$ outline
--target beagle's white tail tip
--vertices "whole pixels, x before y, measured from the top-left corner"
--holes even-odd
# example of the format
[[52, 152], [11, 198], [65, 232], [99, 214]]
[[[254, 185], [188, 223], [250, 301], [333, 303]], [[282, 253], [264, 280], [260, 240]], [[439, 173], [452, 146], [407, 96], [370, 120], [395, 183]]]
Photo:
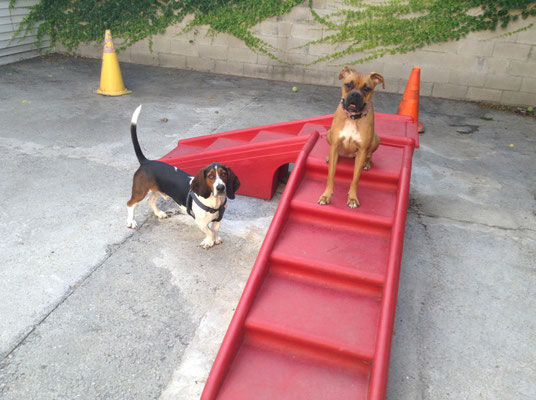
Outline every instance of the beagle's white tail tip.
[[136, 125], [137, 123], [138, 118], [142, 108], [142, 107], [141, 103], [136, 109], [134, 112], [132, 117], [131, 124]]

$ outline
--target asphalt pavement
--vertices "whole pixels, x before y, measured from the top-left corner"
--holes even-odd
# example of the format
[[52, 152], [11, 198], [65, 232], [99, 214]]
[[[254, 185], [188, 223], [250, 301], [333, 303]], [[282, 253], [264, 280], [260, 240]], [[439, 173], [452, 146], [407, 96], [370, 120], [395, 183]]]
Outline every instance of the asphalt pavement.
[[[173, 149], [179, 139], [333, 113], [340, 97], [340, 88], [285, 83], [122, 63], [124, 83], [134, 93], [116, 98], [94, 94], [99, 85], [100, 60], [51, 56], [0, 66], [0, 320], [0, 399], [197, 399], [285, 186], [281, 183], [272, 201], [239, 196], [230, 203], [220, 230], [224, 243], [209, 250], [199, 248], [203, 236], [190, 217], [178, 213], [159, 221], [146, 203], [137, 206], [138, 231], [126, 228], [126, 206], [137, 161], [130, 139], [129, 124], [133, 109], [143, 104], [138, 126], [139, 139], [146, 156], [157, 159]], [[536, 119], [475, 104], [422, 97], [419, 117], [426, 130], [414, 155], [410, 197], [388, 387], [387, 400], [452, 399], [536, 399]], [[378, 91], [374, 95], [375, 111], [395, 114], [401, 96]], [[177, 210], [173, 202], [161, 200], [162, 210]]]

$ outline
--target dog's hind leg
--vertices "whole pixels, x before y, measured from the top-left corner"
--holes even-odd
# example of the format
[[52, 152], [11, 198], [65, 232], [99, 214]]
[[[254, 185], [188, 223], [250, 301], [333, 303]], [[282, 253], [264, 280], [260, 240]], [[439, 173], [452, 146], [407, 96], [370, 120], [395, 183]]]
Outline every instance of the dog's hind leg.
[[134, 218], [134, 213], [137, 203], [134, 203], [130, 205], [127, 204], [128, 213], [127, 222], [127, 227], [129, 228], [134, 229], [138, 228], [138, 225]]
[[134, 229], [138, 228], [138, 224], [134, 218], [135, 209], [137, 204], [145, 197], [146, 193], [145, 192], [142, 196], [140, 193], [134, 193], [134, 187], [133, 190], [133, 194], [131, 198], [127, 203], [128, 216], [127, 219], [127, 227], [133, 229]]
[[143, 200], [149, 191], [149, 188], [145, 185], [140, 177], [142, 174], [139, 169], [135, 175], [133, 180], [132, 193], [131, 197], [127, 203], [128, 214], [127, 221], [127, 227], [133, 229], [138, 228], [138, 225], [134, 218], [134, 214], [136, 205]]
[[151, 193], [147, 201], [156, 216], [161, 219], [169, 217], [166, 213], [159, 209], [156, 203], [161, 193], [157, 192], [151, 192]]

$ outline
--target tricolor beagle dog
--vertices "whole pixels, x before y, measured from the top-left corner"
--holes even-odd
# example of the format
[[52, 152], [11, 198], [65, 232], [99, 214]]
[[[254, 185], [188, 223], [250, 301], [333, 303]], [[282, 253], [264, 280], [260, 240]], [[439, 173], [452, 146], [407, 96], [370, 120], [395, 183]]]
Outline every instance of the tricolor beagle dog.
[[160, 195], [167, 199], [171, 197], [181, 208], [193, 217], [197, 225], [206, 235], [205, 239], [200, 244], [205, 250], [223, 241], [218, 235], [221, 220], [227, 205], [227, 198], [234, 199], [235, 193], [240, 186], [239, 180], [230, 168], [218, 163], [213, 163], [202, 169], [193, 177], [180, 169], [166, 163], [154, 160], [148, 160], [142, 152], [137, 137], [137, 120], [141, 110], [141, 104], [133, 114], [131, 122], [131, 136], [135, 152], [140, 164], [133, 178], [132, 195], [127, 204], [128, 211], [127, 226], [134, 229], [138, 227], [134, 217], [134, 211], [137, 204], [144, 199], [147, 193], [151, 192], [147, 201], [158, 218], [165, 218], [169, 215], [157, 208], [156, 203]]

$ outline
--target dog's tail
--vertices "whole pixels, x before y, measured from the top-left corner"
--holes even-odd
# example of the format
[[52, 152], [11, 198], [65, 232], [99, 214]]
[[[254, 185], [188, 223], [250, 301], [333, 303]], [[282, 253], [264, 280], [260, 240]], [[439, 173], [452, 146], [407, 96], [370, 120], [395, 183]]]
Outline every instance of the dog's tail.
[[142, 105], [139, 105], [134, 112], [132, 117], [130, 131], [131, 129], [131, 137], [136, 155], [140, 163], [140, 164], [147, 160], [147, 159], [144, 155], [139, 144], [137, 136], [137, 123], [138, 117], [141, 111]]

